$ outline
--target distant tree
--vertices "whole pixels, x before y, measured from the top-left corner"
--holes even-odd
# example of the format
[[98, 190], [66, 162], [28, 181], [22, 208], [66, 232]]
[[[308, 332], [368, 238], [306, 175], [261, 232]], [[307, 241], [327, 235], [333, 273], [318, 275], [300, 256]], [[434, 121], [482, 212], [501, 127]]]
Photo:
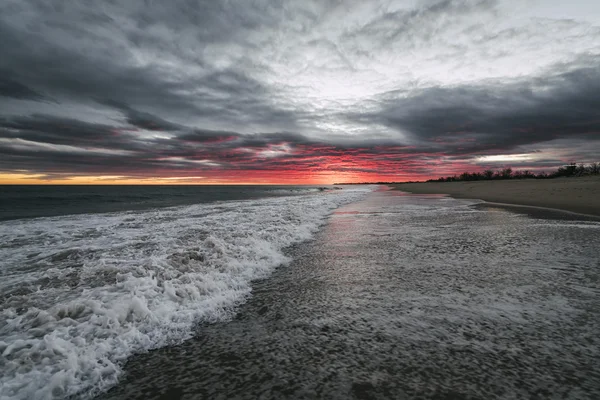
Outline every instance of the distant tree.
[[514, 171], [510, 166], [497, 171], [489, 169], [479, 172], [464, 172], [458, 175], [443, 177], [428, 180], [428, 182], [444, 182], [467, 181], [489, 180], [500, 179], [544, 179], [560, 177], [591, 175], [596, 175], [600, 174], [600, 163], [596, 162], [589, 165], [573, 163], [559, 167], [556, 171], [549, 173], [545, 172], [541, 172], [536, 175], [531, 170], [518, 170]]
[[460, 180], [463, 181], [470, 181], [471, 179], [471, 174], [467, 173], [469, 172], [463, 172], [459, 177]]
[[576, 163], [571, 163], [571, 164], [560, 167], [559, 167], [557, 171], [550, 176], [557, 177], [569, 177], [575, 175], [577, 171], [577, 167]]
[[510, 179], [512, 176], [512, 168], [508, 167], [501, 170], [501, 178], [504, 179]]
[[523, 171], [523, 178], [528, 179], [535, 178], [535, 176], [531, 171], [527, 170]]
[[489, 169], [484, 171], [483, 172], [483, 177], [486, 179], [490, 180], [492, 179], [494, 175], [494, 171]]

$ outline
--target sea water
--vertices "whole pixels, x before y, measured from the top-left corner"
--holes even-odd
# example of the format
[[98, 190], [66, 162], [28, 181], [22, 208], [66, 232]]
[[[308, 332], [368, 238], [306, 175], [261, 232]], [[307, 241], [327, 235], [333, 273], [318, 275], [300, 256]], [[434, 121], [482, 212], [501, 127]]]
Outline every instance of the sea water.
[[338, 207], [312, 240], [292, 247], [285, 254], [294, 260], [285, 268], [276, 269], [268, 279], [254, 282], [252, 295], [229, 323], [204, 324], [193, 338], [180, 344], [131, 357], [120, 382], [97, 400], [168, 399], [387, 399], [600, 399], [600, 222], [563, 213], [512, 212], [474, 200], [454, 199], [440, 195], [411, 195], [395, 191], [374, 191], [360, 201]]
[[284, 250], [293, 245], [311, 239], [335, 208], [362, 199], [371, 189], [367, 187], [347, 187], [342, 190], [312, 187], [2, 187], [0, 200], [0, 261], [0, 399], [42, 399], [93, 396], [116, 384], [126, 361], [134, 354], [179, 343], [193, 336], [197, 324], [228, 321], [251, 294], [253, 281], [268, 277], [275, 268], [291, 262]]

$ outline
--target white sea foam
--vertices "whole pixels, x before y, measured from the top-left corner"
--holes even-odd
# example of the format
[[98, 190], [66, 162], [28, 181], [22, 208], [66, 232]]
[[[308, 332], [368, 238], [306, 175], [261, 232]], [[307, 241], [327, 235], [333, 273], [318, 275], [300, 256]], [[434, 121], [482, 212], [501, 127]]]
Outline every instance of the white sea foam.
[[191, 336], [197, 323], [225, 321], [233, 316], [237, 307], [248, 298], [253, 280], [267, 277], [276, 267], [289, 261], [283, 251], [288, 246], [310, 239], [331, 211], [340, 205], [361, 199], [369, 189], [359, 187], [323, 193], [245, 201], [212, 203], [147, 211], [81, 215], [11, 221], [0, 224], [0, 387], [0, 399], [47, 399], [71, 396], [90, 397], [115, 384], [122, 370], [123, 363], [130, 355], [182, 341]]

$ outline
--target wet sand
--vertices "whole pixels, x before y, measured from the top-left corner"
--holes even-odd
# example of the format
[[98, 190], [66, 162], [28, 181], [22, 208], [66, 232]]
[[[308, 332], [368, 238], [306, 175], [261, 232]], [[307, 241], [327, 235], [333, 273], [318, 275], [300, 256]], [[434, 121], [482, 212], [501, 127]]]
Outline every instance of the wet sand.
[[447, 194], [455, 198], [480, 199], [489, 202], [550, 208], [591, 215], [600, 216], [600, 177], [595, 176], [591, 177], [563, 178], [540, 180], [531, 179], [525, 180], [511, 180], [464, 182], [444, 182], [408, 183], [393, 185], [395, 189], [417, 194]]
[[288, 249], [293, 262], [278, 269], [270, 278], [255, 283], [252, 296], [231, 322], [198, 326], [197, 337], [177, 346], [164, 348], [130, 359], [121, 383], [99, 399], [359, 399], [592, 399], [600, 397], [600, 375], [597, 362], [600, 355], [600, 306], [598, 250], [600, 226], [597, 222], [538, 219], [497, 209], [481, 210], [470, 207], [473, 202], [434, 195], [422, 196], [390, 191], [371, 194], [366, 200], [338, 209], [313, 241]]

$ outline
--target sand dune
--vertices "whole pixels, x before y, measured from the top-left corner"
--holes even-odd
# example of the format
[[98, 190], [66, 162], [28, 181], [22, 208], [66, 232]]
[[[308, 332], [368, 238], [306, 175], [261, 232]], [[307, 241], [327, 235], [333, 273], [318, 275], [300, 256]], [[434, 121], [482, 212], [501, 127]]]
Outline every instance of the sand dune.
[[399, 190], [419, 194], [447, 194], [457, 198], [468, 198], [479, 199], [492, 202], [552, 208], [592, 215], [600, 216], [600, 177], [594, 175], [593, 177], [561, 178], [542, 180], [529, 179], [525, 180], [507, 180], [491, 181], [457, 182], [408, 183], [393, 185]]

